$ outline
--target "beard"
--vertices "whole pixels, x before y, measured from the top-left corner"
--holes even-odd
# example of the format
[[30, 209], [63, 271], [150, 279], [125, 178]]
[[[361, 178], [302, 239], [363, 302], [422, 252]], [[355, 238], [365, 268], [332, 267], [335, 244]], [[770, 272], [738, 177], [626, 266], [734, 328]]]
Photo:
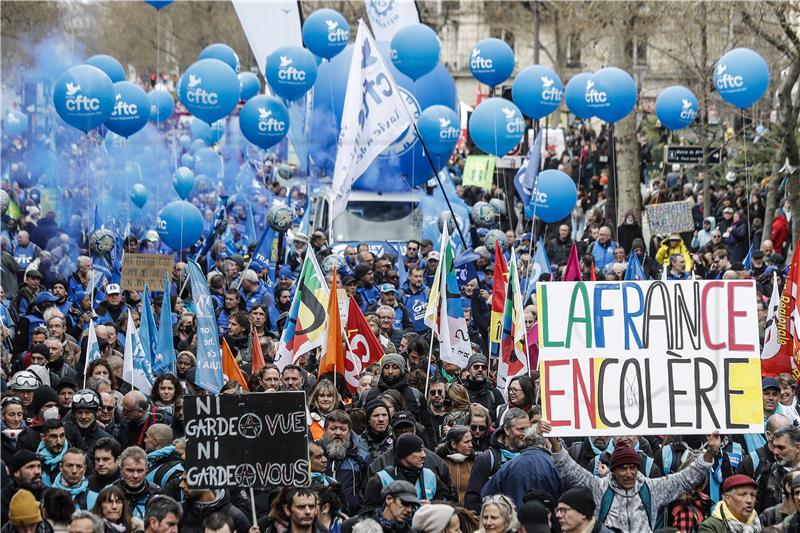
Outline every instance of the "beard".
[[402, 374], [395, 376], [385, 376], [387, 375], [382, 376], [382, 379], [385, 384], [391, 386], [397, 384], [401, 381], [402, 377]]
[[345, 440], [330, 439], [326, 437], [323, 440], [324, 447], [327, 455], [330, 460], [339, 461], [343, 460], [346, 456], [350, 445], [349, 438]]

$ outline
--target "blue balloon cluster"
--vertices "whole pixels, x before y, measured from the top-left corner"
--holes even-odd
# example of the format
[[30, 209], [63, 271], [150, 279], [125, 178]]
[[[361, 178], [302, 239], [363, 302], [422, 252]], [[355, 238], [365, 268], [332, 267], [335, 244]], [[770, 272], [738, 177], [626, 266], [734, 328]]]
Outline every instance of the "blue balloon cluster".
[[587, 119], [592, 117], [592, 112], [589, 108], [586, 97], [586, 89], [592, 78], [592, 73], [588, 72], [583, 72], [572, 77], [567, 84], [564, 95], [568, 109], [580, 119]]
[[303, 41], [306, 47], [317, 56], [326, 59], [331, 59], [344, 50], [349, 40], [350, 31], [348, 23], [340, 13], [332, 9], [325, 8], [314, 11], [305, 21], [302, 30]]
[[434, 105], [427, 108], [421, 113], [417, 123], [417, 127], [425, 145], [432, 154], [449, 156], [458, 141], [460, 134], [460, 120], [455, 111], [449, 107], [442, 105]]
[[512, 74], [515, 64], [515, 57], [513, 51], [508, 44], [498, 38], [489, 38], [481, 41], [472, 48], [468, 60], [469, 67], [474, 77], [479, 81], [490, 86], [496, 86], [504, 82]]
[[206, 47], [198, 56], [198, 60], [209, 59], [216, 59], [228, 65], [235, 73], [239, 73], [240, 65], [239, 58], [233, 48], [228, 45], [221, 43], [215, 43]]
[[246, 101], [258, 94], [260, 90], [260, 82], [257, 75], [251, 72], [241, 72], [238, 76], [241, 85], [240, 100]]
[[664, 127], [671, 130], [678, 130], [690, 126], [694, 121], [698, 112], [698, 101], [692, 91], [685, 87], [681, 86], [672, 86], [662, 91], [659, 95], [656, 101], [656, 114]]
[[150, 105], [150, 115], [149, 119], [157, 123], [162, 123], [171, 117], [174, 111], [175, 104], [171, 95], [165, 91], [156, 89], [153, 89], [148, 94], [148, 98]]
[[296, 46], [287, 46], [276, 49], [267, 59], [266, 68], [266, 79], [275, 94], [288, 100], [295, 100], [301, 98], [313, 86], [317, 76], [317, 64], [313, 54], [304, 48]]
[[423, 24], [413, 24], [400, 29], [391, 40], [391, 59], [397, 69], [404, 74], [414, 80], [418, 79], [432, 71], [439, 62], [441, 44], [437, 35], [431, 28]]
[[176, 200], [163, 207], [159, 213], [156, 222], [156, 229], [162, 241], [175, 251], [180, 251], [189, 247], [198, 241], [202, 234], [204, 226], [203, 218], [199, 209], [192, 204], [183, 200]]
[[514, 103], [502, 98], [494, 97], [483, 101], [475, 108], [469, 120], [468, 130], [470, 136], [477, 146], [485, 152], [501, 157], [510, 151], [521, 141], [526, 130], [525, 121], [520, 111]]
[[201, 139], [209, 146], [213, 145], [219, 142], [224, 135], [225, 131], [225, 119], [218, 120], [209, 125], [195, 116], [190, 124], [192, 135], [195, 139]]
[[515, 103], [525, 115], [537, 120], [546, 116], [559, 108], [563, 97], [564, 87], [558, 75], [550, 68], [540, 65], [533, 65], [520, 72], [516, 77], [512, 85], [512, 98]]
[[724, 100], [733, 105], [743, 109], [748, 107], [760, 99], [768, 88], [769, 82], [769, 67], [762, 57], [753, 50], [745, 48], [737, 48], [725, 54], [715, 65], [713, 76], [714, 85], [717, 91]]
[[240, 83], [236, 73], [225, 63], [217, 59], [210, 58], [199, 60], [188, 68], [180, 78], [178, 86], [178, 97], [191, 114], [203, 120], [209, 124], [230, 114], [237, 106], [241, 90]]
[[144, 90], [139, 86], [127, 81], [123, 81], [113, 84], [115, 99], [112, 113], [104, 124], [110, 131], [127, 138], [142, 129], [148, 122], [150, 115], [150, 101]]
[[121, 64], [112, 56], [104, 54], [100, 54], [90, 57], [86, 62], [86, 64], [97, 68], [106, 73], [113, 83], [121, 82], [125, 80], [125, 71]]
[[285, 105], [277, 98], [265, 95], [260, 95], [251, 99], [242, 107], [239, 118], [240, 129], [247, 140], [262, 149], [266, 149], [280, 142], [287, 134], [289, 130], [289, 114]]
[[69, 69], [56, 80], [53, 92], [53, 100], [56, 111], [63, 120], [71, 126], [86, 132], [104, 123], [112, 113], [114, 105], [114, 86], [111, 80], [104, 72], [97, 68], [89, 65], [78, 65]]
[[611, 124], [615, 123], [629, 114], [635, 106], [637, 95], [636, 85], [632, 77], [624, 70], [614, 67], [607, 67], [595, 73], [586, 85], [585, 94], [587, 106], [593, 115]]
[[535, 210], [535, 215], [547, 224], [561, 220], [571, 213], [575, 206], [577, 199], [577, 188], [571, 177], [562, 171], [556, 170], [545, 170], [538, 175], [536, 186], [531, 196], [530, 204], [531, 210]]

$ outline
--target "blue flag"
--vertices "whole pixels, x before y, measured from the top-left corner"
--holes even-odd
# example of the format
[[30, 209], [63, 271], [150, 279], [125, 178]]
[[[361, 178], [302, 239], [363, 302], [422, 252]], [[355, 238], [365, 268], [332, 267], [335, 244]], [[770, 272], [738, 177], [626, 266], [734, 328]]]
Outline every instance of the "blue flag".
[[395, 262], [395, 269], [398, 273], [398, 279], [399, 287], [402, 287], [406, 284], [408, 277], [402, 253], [399, 246], [392, 246], [394, 249], [394, 253], [396, 257]]
[[170, 293], [170, 276], [168, 272], [165, 276], [165, 284], [164, 295], [161, 307], [159, 323], [159, 329], [156, 344], [155, 354], [153, 360], [153, 370], [156, 375], [160, 375], [169, 372], [176, 376], [176, 355], [173, 342], [172, 331], [172, 323]]
[[96, 204], [94, 208], [93, 228], [92, 229], [93, 232], [104, 227], [101, 220], [99, 213], [98, 205]]
[[533, 145], [530, 149], [514, 178], [514, 184], [519, 196], [522, 198], [524, 206], [528, 204], [540, 170], [541, 158], [542, 132], [541, 129], [537, 134]]
[[219, 336], [213, 304], [206, 279], [197, 263], [193, 261], [188, 261], [186, 266], [191, 284], [192, 298], [195, 308], [197, 324], [197, 344], [195, 384], [212, 394], [218, 394], [224, 384]]
[[225, 202], [220, 201], [220, 205], [216, 209], [212, 223], [205, 237], [202, 245], [195, 256], [195, 261], [203, 257], [209, 252], [216, 241], [225, 231], [227, 227], [226, 213], [225, 206]]
[[751, 269], [751, 265], [753, 249], [753, 244], [751, 244], [748, 250], [748, 252], [746, 256], [743, 261], [743, 264], [746, 271], [748, 271]]
[[640, 281], [649, 279], [644, 272], [640, 261], [637, 255], [633, 251], [630, 255], [624, 278], [625, 281]]
[[254, 216], [251, 203], [248, 201], [246, 204], [247, 210], [246, 231], [245, 235], [248, 245], [256, 241], [257, 235]]
[[156, 350], [156, 344], [157, 332], [154, 315], [151, 303], [150, 292], [145, 284], [142, 300], [142, 310], [140, 320], [139, 335], [145, 355], [150, 362], [154, 361]]
[[549, 258], [547, 256], [543, 239], [540, 237], [537, 242], [530, 273], [528, 277], [523, 303], [528, 301], [532, 294], [536, 293], [536, 284], [539, 280], [542, 274], [552, 274]]

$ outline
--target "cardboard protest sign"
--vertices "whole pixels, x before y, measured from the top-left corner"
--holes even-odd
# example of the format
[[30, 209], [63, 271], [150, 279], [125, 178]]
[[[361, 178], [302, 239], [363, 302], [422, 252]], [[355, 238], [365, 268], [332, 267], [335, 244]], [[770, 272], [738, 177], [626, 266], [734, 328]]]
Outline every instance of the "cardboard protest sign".
[[193, 488], [257, 488], [287, 486], [307, 486], [310, 480], [307, 440], [307, 427], [305, 400], [305, 392], [273, 392], [240, 395], [190, 396], [185, 399], [185, 431], [187, 439], [186, 460], [187, 483]]
[[467, 186], [471, 185], [480, 187], [486, 190], [491, 190], [494, 175], [495, 165], [495, 157], [484, 155], [469, 155], [466, 160], [464, 169], [462, 175], [462, 185]]
[[717, 430], [726, 434], [763, 432], [763, 414], [755, 285], [751, 280], [713, 281], [681, 281], [569, 282], [538, 283], [537, 288], [539, 327], [539, 365], [542, 395], [543, 417], [551, 421], [554, 436], [677, 434], [707, 434]]
[[121, 284], [123, 289], [128, 290], [139, 291], [143, 290], [146, 284], [150, 289], [160, 290], [159, 287], [163, 287], [165, 276], [172, 273], [174, 265], [174, 259], [172, 255], [151, 254], [125, 253], [122, 269]]
[[648, 222], [651, 230], [651, 234], [668, 235], [675, 232], [679, 233], [683, 232], [694, 231], [694, 222], [691, 210], [691, 206], [685, 202], [668, 202], [645, 206]]

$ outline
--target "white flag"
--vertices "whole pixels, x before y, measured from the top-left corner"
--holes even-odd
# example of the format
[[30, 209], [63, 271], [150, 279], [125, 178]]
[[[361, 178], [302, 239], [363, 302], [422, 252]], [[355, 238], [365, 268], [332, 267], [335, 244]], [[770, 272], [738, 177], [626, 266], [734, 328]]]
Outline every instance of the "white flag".
[[780, 303], [780, 291], [778, 285], [777, 272], [773, 272], [773, 276], [772, 291], [768, 306], [765, 324], [763, 344], [761, 355], [762, 360], [770, 359], [780, 351], [781, 346], [778, 342], [778, 325], [775, 316]]
[[84, 370], [84, 387], [86, 382], [89, 365], [93, 361], [101, 358], [98, 339], [97, 340], [95, 325], [93, 320], [90, 320], [88, 335], [86, 356]]
[[[262, 75], [265, 73], [267, 57], [278, 48], [284, 46], [303, 46], [299, 3], [294, 0], [281, 0], [259, 1], [235, 0], [232, 3]], [[269, 31], [264, 31], [265, 24], [269, 24]]]
[[394, 1], [376, 0], [365, 0], [366, 11], [373, 31], [376, 37], [379, 41], [390, 42], [397, 31], [407, 26], [420, 23], [419, 13], [416, 4], [415, 0], [398, 0]]
[[130, 384], [136, 389], [147, 395], [151, 394], [153, 376], [151, 363], [144, 349], [138, 332], [132, 317], [132, 313], [128, 313], [128, 318], [126, 330], [126, 338], [124, 351], [123, 370], [123, 380]]
[[359, 19], [359, 25], [351, 62], [346, 90], [332, 186], [334, 197], [332, 205], [332, 218], [345, 210], [353, 183], [361, 176], [374, 159], [397, 139], [411, 124], [410, 115], [400, 94], [398, 87], [379, 52], [376, 44], [363, 21]]

